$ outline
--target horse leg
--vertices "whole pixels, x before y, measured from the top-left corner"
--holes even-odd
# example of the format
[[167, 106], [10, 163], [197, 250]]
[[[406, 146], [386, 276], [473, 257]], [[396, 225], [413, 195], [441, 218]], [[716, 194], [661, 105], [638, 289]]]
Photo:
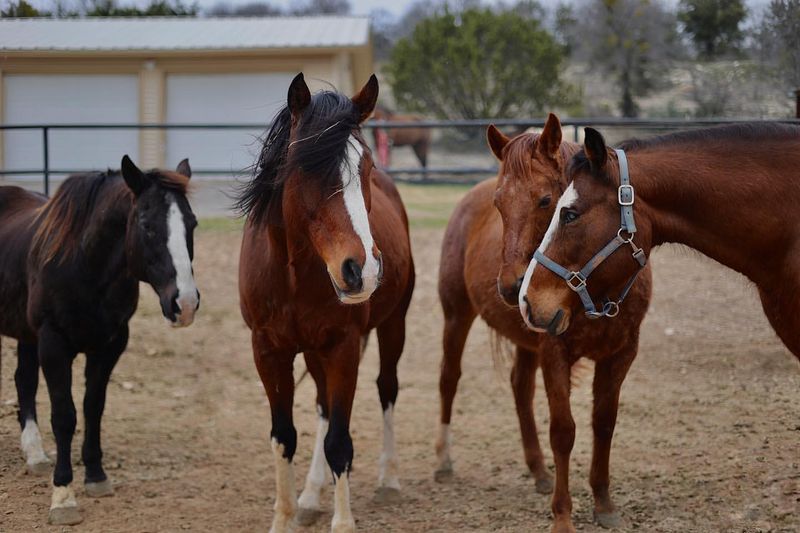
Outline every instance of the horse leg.
[[127, 346], [128, 338], [128, 329], [126, 325], [115, 338], [102, 350], [87, 354], [85, 372], [86, 388], [83, 405], [85, 424], [85, 432], [82, 450], [82, 459], [85, 466], [85, 487], [87, 495], [91, 497], [113, 496], [113, 487], [102, 467], [101, 428], [101, 421], [105, 406], [107, 386], [114, 367]]
[[453, 478], [453, 469], [451, 455], [451, 439], [450, 426], [453, 403], [461, 373], [461, 362], [465, 343], [472, 324], [476, 316], [468, 300], [463, 306], [443, 305], [445, 316], [443, 339], [443, 352], [439, 385], [440, 393], [440, 425], [439, 434], [435, 446], [438, 464], [433, 478], [438, 482], [447, 482]]
[[321, 514], [321, 491], [326, 479], [327, 464], [324, 454], [324, 439], [329, 427], [329, 414], [327, 408], [325, 374], [317, 352], [305, 352], [304, 356], [307, 367], [316, 385], [317, 391], [317, 406], [318, 420], [317, 431], [311, 464], [306, 479], [305, 486], [298, 500], [298, 510], [296, 520], [301, 526], [309, 526], [316, 522]]
[[550, 426], [550, 441], [556, 469], [556, 479], [552, 502], [552, 511], [554, 515], [554, 522], [551, 533], [574, 533], [575, 529], [571, 519], [572, 502], [569, 490], [569, 461], [575, 438], [575, 424], [571, 413], [570, 400], [570, 387], [571, 367], [563, 354], [554, 352], [543, 359], [542, 364], [545, 386], [548, 398], [551, 419]]
[[511, 386], [513, 391], [520, 428], [524, 454], [527, 465], [534, 477], [536, 489], [540, 494], [550, 494], [553, 489], [553, 482], [552, 477], [545, 467], [542, 452], [540, 447], [533, 409], [533, 400], [535, 388], [535, 377], [539, 362], [538, 354], [517, 346], [515, 362], [511, 374]]
[[800, 288], [793, 290], [783, 285], [774, 290], [770, 290], [759, 287], [759, 293], [763, 309], [772, 327], [788, 349], [800, 360], [800, 321], [798, 317], [800, 312], [800, 303], [796, 296], [800, 292]]
[[604, 528], [612, 528], [621, 526], [621, 517], [612, 500], [609, 490], [609, 459], [612, 440], [618, 411], [620, 388], [637, 353], [637, 341], [630, 347], [600, 361], [596, 364], [593, 386], [594, 403], [592, 417], [592, 424], [594, 436], [590, 481], [594, 498], [594, 516], [597, 523]]
[[357, 380], [361, 338], [356, 334], [351, 334], [344, 337], [341, 342], [323, 357], [326, 378], [327, 400], [330, 417], [330, 423], [324, 442], [325, 455], [332, 472], [335, 486], [334, 495], [334, 513], [331, 528], [332, 533], [347, 533], [355, 531], [355, 523], [350, 506], [349, 473], [351, 469], [353, 456], [353, 446], [349, 430], [350, 418]]
[[270, 532], [277, 533], [293, 531], [293, 520], [297, 506], [294, 470], [292, 460], [296, 450], [297, 436], [293, 421], [293, 402], [294, 390], [293, 361], [295, 353], [291, 351], [282, 351], [271, 349], [265, 336], [255, 330], [251, 335], [256, 366], [269, 400], [272, 424], [271, 435], [271, 445], [275, 461], [276, 479], [276, 499], [274, 507], [274, 514]]
[[21, 447], [26, 459], [26, 463], [28, 472], [35, 475], [43, 475], [49, 473], [52, 465], [43, 448], [41, 436], [39, 429], [35, 403], [39, 377], [39, 369], [38, 348], [36, 344], [31, 344], [20, 341], [17, 348], [18, 362], [15, 377], [19, 408], [18, 417], [21, 428]]
[[405, 340], [405, 318], [412, 291], [408, 291], [408, 295], [403, 304], [399, 306], [385, 322], [378, 326], [377, 330], [380, 358], [380, 369], [377, 381], [378, 392], [383, 414], [383, 444], [382, 451], [379, 461], [379, 479], [378, 488], [375, 495], [376, 500], [382, 502], [391, 502], [399, 500], [400, 486], [398, 475], [398, 459], [396, 453], [396, 446], [393, 415], [398, 393], [397, 366], [403, 351]]
[[427, 180], [427, 167], [428, 145], [427, 141], [421, 141], [423, 142], [418, 142], [411, 146], [422, 168], [423, 176], [423, 180]]
[[46, 324], [39, 329], [38, 344], [39, 359], [48, 388], [51, 404], [51, 423], [57, 446], [57, 456], [53, 479], [53, 490], [49, 515], [50, 523], [56, 525], [73, 525], [82, 522], [73, 488], [70, 486], [73, 479], [71, 459], [71, 445], [76, 425], [76, 413], [71, 392], [72, 366], [76, 353], [61, 336]]

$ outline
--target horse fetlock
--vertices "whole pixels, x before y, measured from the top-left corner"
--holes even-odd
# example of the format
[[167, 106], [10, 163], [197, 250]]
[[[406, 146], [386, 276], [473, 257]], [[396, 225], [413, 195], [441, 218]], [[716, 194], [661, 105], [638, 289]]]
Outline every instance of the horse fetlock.
[[38, 475], [49, 473], [52, 464], [43, 449], [41, 435], [35, 421], [29, 418], [26, 422], [20, 438], [21, 448], [26, 460], [27, 471], [31, 474]]

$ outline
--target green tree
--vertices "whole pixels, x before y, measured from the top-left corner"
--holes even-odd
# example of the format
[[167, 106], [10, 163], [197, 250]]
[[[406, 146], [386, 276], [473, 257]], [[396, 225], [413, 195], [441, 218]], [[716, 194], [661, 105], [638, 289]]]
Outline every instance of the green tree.
[[683, 24], [683, 30], [692, 40], [697, 50], [699, 56], [705, 59], [711, 59], [724, 54], [738, 52], [745, 36], [740, 26], [748, 14], [743, 0], [681, 0], [677, 18]]
[[677, 25], [675, 17], [657, 0], [588, 0], [579, 9], [580, 17], [570, 41], [578, 49], [577, 56], [588, 64], [590, 69], [596, 70], [613, 79], [619, 91], [619, 110], [624, 117], [635, 117], [639, 114], [636, 98], [644, 96], [660, 84], [671, 62], [680, 52], [677, 36]]
[[563, 51], [551, 34], [543, 29], [538, 20], [522, 17], [511, 11], [496, 12], [489, 9], [470, 8], [455, 14], [446, 7], [443, 11], [420, 21], [410, 36], [400, 39], [392, 51], [386, 70], [395, 97], [400, 107], [445, 118], [469, 118], [538, 115], [546, 108], [562, 102], [565, 86], [561, 78]]
[[5, 8], [0, 11], [0, 18], [26, 18], [49, 17], [50, 13], [38, 10], [25, 0], [19, 0], [16, 2], [10, 1]]
[[84, 15], [90, 17], [131, 17], [164, 16], [196, 16], [198, 12], [198, 8], [196, 4], [190, 5], [185, 5], [179, 0], [174, 0], [174, 4], [167, 0], [150, 0], [149, 4], [142, 9], [133, 4], [127, 5], [119, 5], [116, 0], [90, 0], [87, 4], [85, 10]]
[[784, 88], [789, 90], [800, 89], [800, 0], [772, 0], [756, 34], [759, 55], [769, 64], [774, 74], [780, 81]]

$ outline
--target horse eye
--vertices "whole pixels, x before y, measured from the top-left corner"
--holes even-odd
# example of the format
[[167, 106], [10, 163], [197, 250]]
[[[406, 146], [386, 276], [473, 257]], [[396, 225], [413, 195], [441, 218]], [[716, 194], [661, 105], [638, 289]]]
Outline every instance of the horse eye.
[[541, 198], [538, 203], [538, 207], [541, 208], [548, 208], [551, 203], [551, 199], [550, 195], [545, 197]]
[[561, 212], [560, 216], [562, 224], [568, 224], [574, 221], [579, 218], [579, 214], [573, 210], [564, 208]]

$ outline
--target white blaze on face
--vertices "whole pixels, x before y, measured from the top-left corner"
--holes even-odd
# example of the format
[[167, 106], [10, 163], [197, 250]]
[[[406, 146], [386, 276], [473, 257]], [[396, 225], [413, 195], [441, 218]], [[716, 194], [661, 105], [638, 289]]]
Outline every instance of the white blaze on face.
[[[571, 182], [565, 191], [558, 201], [553, 216], [537, 251], [546, 255], [546, 250], [559, 226], [560, 222], [560, 213], [563, 208], [573, 206], [578, 198], [578, 194]], [[526, 271], [518, 296], [519, 309], [523, 319], [528, 327], [540, 331], [545, 331], [540, 328], [535, 328], [528, 320], [528, 307], [525, 299], [532, 276], [538, 262], [534, 256], [531, 260]]]
[[168, 238], [167, 247], [171, 257], [176, 274], [176, 284], [178, 292], [177, 303], [180, 308], [180, 313], [174, 326], [184, 327], [190, 325], [193, 321], [198, 302], [198, 293], [193, 275], [191, 259], [189, 255], [186, 237], [186, 230], [183, 215], [176, 201], [172, 200], [169, 207], [167, 218]]
[[327, 463], [324, 452], [324, 440], [328, 431], [329, 421], [319, 413], [317, 434], [311, 463], [306, 480], [305, 487], [298, 500], [299, 507], [303, 509], [319, 510], [321, 507], [321, 491], [326, 479], [326, 473], [328, 470]]
[[354, 230], [362, 242], [365, 251], [366, 261], [362, 269], [363, 290], [357, 295], [350, 295], [346, 298], [345, 303], [356, 303], [367, 300], [377, 287], [379, 280], [380, 264], [373, 254], [374, 242], [370, 229], [369, 220], [363, 193], [360, 172], [360, 165], [363, 153], [363, 147], [359, 140], [351, 136], [346, 149], [346, 156], [341, 168], [341, 174], [344, 203]]
[[276, 468], [276, 499], [274, 507], [275, 512], [270, 532], [273, 533], [282, 533], [291, 530], [293, 520], [297, 507], [294, 470], [292, 462], [283, 456], [284, 448], [274, 437], [271, 442]]
[[400, 489], [396, 451], [396, 447], [393, 418], [393, 404], [389, 403], [387, 408], [383, 414], [383, 447], [379, 462], [379, 486], [396, 489]]

